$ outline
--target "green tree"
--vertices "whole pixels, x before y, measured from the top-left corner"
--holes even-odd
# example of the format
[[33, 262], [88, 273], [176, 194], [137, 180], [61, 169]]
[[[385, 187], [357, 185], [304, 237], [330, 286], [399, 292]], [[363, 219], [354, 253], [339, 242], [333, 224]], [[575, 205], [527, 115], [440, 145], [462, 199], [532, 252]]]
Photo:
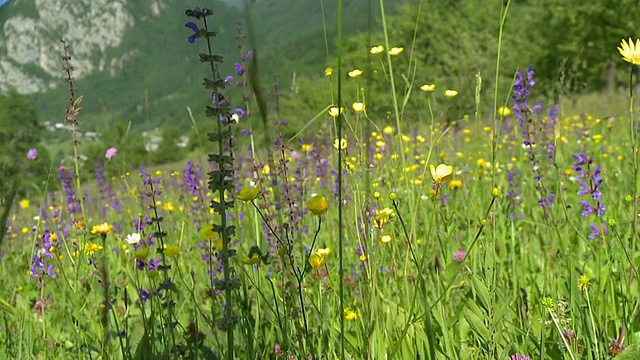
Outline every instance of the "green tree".
[[[41, 191], [40, 186], [47, 176], [50, 165], [46, 149], [37, 146], [38, 140], [42, 138], [43, 129], [39, 126], [33, 104], [29, 103], [15, 91], [11, 91], [5, 94], [0, 94], [0, 239], [0, 243], [6, 232], [5, 226], [15, 198], [29, 193]], [[30, 149], [36, 149], [38, 156], [34, 159], [28, 159], [27, 154]]]

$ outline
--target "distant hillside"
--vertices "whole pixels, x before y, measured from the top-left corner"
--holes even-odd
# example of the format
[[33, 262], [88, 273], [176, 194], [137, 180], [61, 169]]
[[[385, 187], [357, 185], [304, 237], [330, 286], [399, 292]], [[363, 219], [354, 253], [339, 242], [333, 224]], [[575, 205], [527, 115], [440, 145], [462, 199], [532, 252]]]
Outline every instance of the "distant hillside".
[[[186, 21], [184, 1], [176, 0], [13, 0], [0, 9], [0, 91], [12, 88], [35, 99], [41, 121], [59, 122], [64, 112], [66, 93], [61, 71], [61, 37], [71, 43], [78, 89], [84, 95], [83, 110], [84, 128], [108, 130], [114, 122], [133, 122], [135, 129], [147, 129], [169, 123], [185, 127], [189, 125], [185, 108], [202, 109], [208, 100], [200, 84], [207, 67], [197, 65], [197, 54], [203, 50], [201, 44], [189, 44], [186, 40], [191, 31], [183, 26]], [[261, 75], [268, 80], [275, 73], [280, 73], [284, 88], [294, 74], [321, 73], [327, 62], [321, 3], [316, 1], [284, 0], [266, 0], [256, 2], [251, 11], [261, 62]], [[230, 6], [220, 1], [204, 1], [204, 5], [214, 9], [215, 15], [211, 23], [218, 36], [214, 43], [214, 52], [225, 56], [225, 73], [232, 73], [233, 63], [239, 59], [234, 36], [237, 21], [245, 21], [244, 6]], [[345, 2], [345, 34], [367, 30], [366, 1]], [[324, 2], [330, 45], [334, 45], [337, 4]], [[225, 1], [230, 4], [241, 5], [245, 1]]]

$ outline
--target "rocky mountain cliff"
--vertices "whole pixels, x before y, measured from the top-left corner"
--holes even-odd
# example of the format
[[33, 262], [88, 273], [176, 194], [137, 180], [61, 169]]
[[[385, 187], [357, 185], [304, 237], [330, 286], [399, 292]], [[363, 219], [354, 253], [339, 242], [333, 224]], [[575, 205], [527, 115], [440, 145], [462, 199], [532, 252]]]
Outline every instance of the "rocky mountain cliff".
[[[75, 76], [81, 78], [96, 71], [116, 71], [124, 63], [125, 58], [116, 59], [105, 56], [107, 50], [118, 46], [121, 42], [126, 30], [136, 25], [136, 17], [128, 8], [125, 0], [14, 0], [2, 8], [0, 15], [5, 15], [0, 32], [0, 90], [15, 88], [21, 93], [29, 94], [56, 87], [60, 84], [60, 58], [61, 46], [60, 39], [64, 39], [73, 45]], [[163, 0], [145, 0], [149, 16], [158, 15], [164, 6]]]
[[[183, 122], [186, 107], [203, 108], [207, 100], [201, 85], [207, 69], [197, 66], [197, 54], [202, 51], [201, 44], [190, 44], [187, 40], [191, 30], [184, 27], [186, 20], [185, 9], [196, 4], [212, 8], [215, 13], [211, 25], [218, 35], [214, 42], [214, 52], [224, 56], [223, 73], [233, 74], [233, 63], [239, 61], [237, 22], [246, 20], [242, 5], [247, 1], [251, 2], [252, 23], [256, 37], [255, 41], [261, 54], [261, 75], [270, 81], [276, 73], [284, 83], [296, 75], [321, 74], [328, 61], [324, 50], [323, 9], [325, 13], [329, 42], [334, 42], [337, 5], [333, 2], [326, 3], [324, 9], [318, 1], [306, 0], [203, 0], [188, 4], [181, 0], [11, 0], [0, 8], [0, 92], [12, 88], [30, 97], [35, 103], [40, 120], [55, 123], [64, 115], [66, 93], [62, 70], [62, 38], [71, 46], [72, 64], [80, 95], [84, 94], [83, 113], [91, 129], [110, 128], [113, 122], [132, 122], [137, 129], [154, 127], [169, 123]], [[352, 34], [366, 24], [366, 17], [355, 17], [344, 25], [346, 33]], [[362, 2], [346, 2], [345, 14], [362, 14]], [[242, 25], [240, 30], [246, 35], [246, 26]], [[244, 41], [245, 52], [250, 44]]]

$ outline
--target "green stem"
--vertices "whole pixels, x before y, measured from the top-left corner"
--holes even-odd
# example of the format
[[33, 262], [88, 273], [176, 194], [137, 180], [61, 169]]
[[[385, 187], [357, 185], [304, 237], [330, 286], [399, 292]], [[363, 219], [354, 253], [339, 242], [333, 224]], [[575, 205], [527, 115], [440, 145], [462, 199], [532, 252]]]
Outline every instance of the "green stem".
[[[343, 152], [339, 145], [338, 150], [338, 213], [339, 267], [339, 288], [340, 306], [338, 310], [340, 318], [340, 359], [345, 359], [345, 351], [344, 347], [345, 341], [344, 294], [344, 275], [343, 252], [343, 229], [343, 179], [342, 175], [343, 157]], [[342, 26], [343, 16], [343, 0], [338, 0], [337, 28], [338, 34], [337, 56], [338, 60], [337, 68], [338, 76], [337, 92], [338, 104], [338, 113], [337, 121], [338, 127], [337, 132], [337, 139], [342, 139], [343, 124], [344, 116], [341, 109], [342, 99], [342, 74], [343, 40]]]

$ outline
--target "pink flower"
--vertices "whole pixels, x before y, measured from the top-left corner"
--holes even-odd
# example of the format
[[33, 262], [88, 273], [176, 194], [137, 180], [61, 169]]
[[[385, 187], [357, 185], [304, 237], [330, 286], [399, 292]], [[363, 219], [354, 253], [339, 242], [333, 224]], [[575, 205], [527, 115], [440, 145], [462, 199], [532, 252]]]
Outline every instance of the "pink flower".
[[113, 157], [117, 154], [117, 149], [115, 147], [111, 147], [106, 151], [105, 156], [107, 159], [111, 159]]
[[466, 258], [467, 253], [466, 252], [462, 250], [459, 250], [455, 252], [452, 257], [454, 261], [459, 262], [463, 262]]
[[37, 155], [37, 150], [34, 148], [33, 148], [29, 150], [27, 154], [27, 158], [31, 160], [35, 160], [36, 159], [38, 154]]

